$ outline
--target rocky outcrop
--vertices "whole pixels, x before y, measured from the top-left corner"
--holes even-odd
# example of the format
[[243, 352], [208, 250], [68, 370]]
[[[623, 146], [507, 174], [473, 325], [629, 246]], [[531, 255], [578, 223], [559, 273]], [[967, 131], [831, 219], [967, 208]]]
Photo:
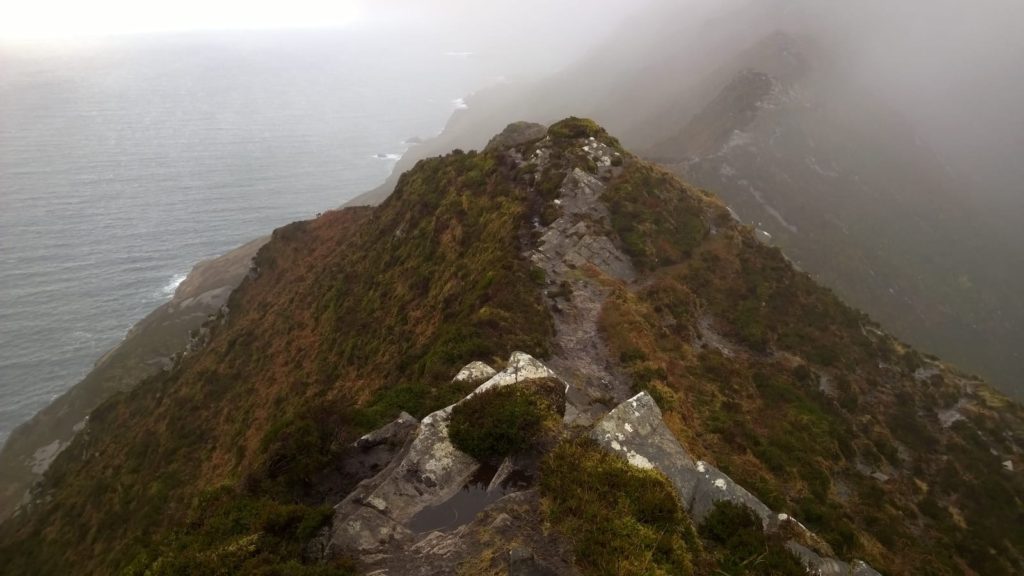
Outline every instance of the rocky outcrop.
[[[469, 553], [459, 544], [468, 529], [434, 530], [419, 535], [411, 527], [411, 522], [418, 513], [428, 508], [442, 506], [470, 484], [481, 468], [480, 463], [454, 446], [448, 436], [448, 426], [455, 404], [427, 415], [415, 428], [408, 443], [379, 474], [361, 484], [335, 507], [335, 518], [330, 531], [327, 555], [356, 554], [372, 567], [392, 565], [408, 555], [449, 558], [453, 554]], [[505, 386], [523, 385], [533, 381], [549, 381], [557, 376], [543, 364], [527, 354], [516, 351], [511, 357], [505, 369], [498, 373], [481, 362], [475, 362], [462, 369], [456, 379], [473, 381], [488, 373], [494, 374], [460, 402], [484, 391]], [[399, 420], [359, 439], [355, 446], [367, 446], [386, 441], [415, 420], [404, 414]], [[507, 477], [511, 464], [507, 460], [489, 484], [501, 483], [500, 477]], [[511, 494], [494, 502], [493, 506], [508, 506]]]
[[492, 377], [496, 374], [495, 370], [483, 362], [475, 361], [461, 369], [458, 374], [451, 380], [456, 383], [467, 383], [471, 384], [484, 382]]
[[854, 560], [852, 564], [827, 557], [830, 552], [826, 544], [786, 514], [774, 512], [753, 495], [715, 467], [703, 461], [695, 460], [678, 441], [662, 420], [661, 412], [653, 398], [645, 391], [620, 404], [599, 421], [590, 432], [590, 437], [607, 450], [619, 455], [633, 465], [645, 469], [654, 469], [665, 475], [675, 488], [680, 499], [693, 521], [698, 524], [709, 515], [718, 501], [730, 501], [746, 506], [760, 518], [766, 530], [780, 530], [783, 526], [797, 537], [787, 543], [787, 547], [798, 556], [814, 576], [874, 576], [879, 574], [862, 561]]
[[220, 257], [197, 264], [177, 289], [173, 298], [133, 326], [120, 344], [100, 358], [87, 376], [28, 421], [14, 430], [0, 452], [0, 520], [6, 518], [19, 506], [28, 501], [28, 490], [41, 476], [57, 456], [86, 425], [89, 413], [112, 394], [130, 389], [147, 377], [170, 365], [174, 356], [185, 351], [190, 344], [190, 335], [197, 333], [209, 317], [219, 311], [233, 291], [249, 273], [252, 259], [269, 238], [259, 238]]
[[515, 147], [532, 141], [539, 140], [545, 137], [547, 133], [547, 127], [541, 124], [520, 121], [510, 124], [500, 133], [490, 140], [485, 148], [485, 151], [493, 151]]

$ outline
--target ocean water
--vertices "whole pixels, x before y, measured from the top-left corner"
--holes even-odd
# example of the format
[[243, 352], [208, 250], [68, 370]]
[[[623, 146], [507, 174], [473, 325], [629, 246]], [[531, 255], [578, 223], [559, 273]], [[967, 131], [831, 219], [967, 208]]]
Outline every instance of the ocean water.
[[101, 354], [116, 344], [132, 324], [168, 298], [196, 261], [219, 254], [287, 222], [309, 218], [381, 183], [405, 147], [404, 140], [438, 134], [453, 111], [465, 105], [462, 96], [494, 82], [501, 70], [500, 63], [412, 38], [397, 41], [358, 31], [224, 33], [126, 38], [59, 47], [0, 47], [0, 443], [12, 429], [83, 377]]

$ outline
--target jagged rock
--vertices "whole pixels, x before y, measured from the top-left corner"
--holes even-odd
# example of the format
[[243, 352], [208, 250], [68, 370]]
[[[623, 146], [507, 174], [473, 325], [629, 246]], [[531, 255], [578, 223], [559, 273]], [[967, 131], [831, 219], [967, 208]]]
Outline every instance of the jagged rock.
[[854, 560], [851, 565], [852, 571], [852, 576], [880, 576], [882, 575], [865, 562], [860, 560]]
[[408, 414], [403, 412], [396, 420], [358, 439], [353, 445], [355, 449], [348, 458], [344, 460], [343, 469], [347, 477], [363, 480], [371, 477], [377, 474], [392, 461], [399, 452], [403, 450], [411, 438], [419, 423], [415, 418]]
[[590, 434], [600, 445], [622, 456], [632, 464], [642, 468], [654, 468], [665, 474], [675, 487], [690, 516], [698, 523], [710, 513], [715, 503], [721, 500], [729, 500], [746, 505], [758, 515], [767, 526], [773, 515], [769, 508], [723, 473], [707, 463], [695, 461], [681, 445], [663, 422], [660, 411], [652, 397], [644, 392], [622, 403], [601, 420]]
[[498, 468], [488, 486], [487, 491], [492, 492], [501, 489], [502, 484], [506, 481], [515, 469], [515, 465], [511, 457], [507, 457]]
[[355, 446], [361, 450], [365, 451], [383, 444], [388, 443], [404, 442], [404, 440], [408, 435], [419, 423], [414, 417], [403, 411], [396, 420], [375, 431], [369, 433], [363, 436], [356, 441]]
[[547, 129], [544, 125], [521, 121], [510, 124], [499, 134], [492, 138], [486, 146], [485, 151], [489, 152], [502, 149], [515, 147], [525, 143], [544, 138], [547, 134]]
[[[428, 507], [443, 503], [460, 491], [479, 469], [480, 465], [475, 459], [457, 449], [448, 438], [448, 426], [454, 404], [424, 417], [415, 430], [415, 437], [379, 474], [363, 482], [336, 507], [327, 554], [338, 554], [343, 551], [378, 552], [394, 542], [403, 542], [410, 534], [405, 526], [416, 513]], [[514, 352], [503, 372], [495, 374], [460, 402], [489, 389], [537, 380], [556, 378], [555, 374], [532, 356], [521, 352]], [[359, 440], [366, 444], [383, 441], [409, 425], [411, 417], [405, 416]], [[480, 370], [470, 364], [459, 373]]]
[[606, 187], [598, 178], [576, 167], [566, 178], [560, 189], [559, 206], [562, 216], [549, 226], [540, 239], [539, 248], [532, 256], [533, 260], [552, 277], [589, 265], [593, 265], [612, 278], [630, 281], [637, 276], [631, 262], [609, 239], [603, 230], [597, 229], [592, 223], [606, 224], [610, 221], [606, 206], [599, 200]]
[[456, 383], [479, 383], [487, 380], [494, 376], [497, 372], [487, 364], [479, 361], [475, 361], [462, 368], [452, 381]]
[[882, 576], [865, 562], [856, 559], [851, 564], [831, 558], [824, 558], [803, 545], [791, 541], [786, 544], [787, 548], [803, 562], [812, 576]]
[[393, 520], [371, 508], [357, 507], [351, 511], [345, 522], [336, 526], [331, 536], [331, 546], [340, 541], [344, 542], [346, 550], [353, 550], [363, 552], [377, 550], [394, 541], [407, 539], [410, 535], [409, 531]]

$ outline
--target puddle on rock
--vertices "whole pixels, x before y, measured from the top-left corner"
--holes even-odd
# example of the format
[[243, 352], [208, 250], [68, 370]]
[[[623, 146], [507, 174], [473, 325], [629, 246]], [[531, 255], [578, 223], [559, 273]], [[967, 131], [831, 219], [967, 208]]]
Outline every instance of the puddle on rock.
[[408, 523], [408, 529], [414, 533], [424, 533], [434, 531], [447, 531], [468, 523], [474, 519], [477, 514], [502, 497], [513, 492], [523, 489], [528, 483], [529, 478], [520, 473], [513, 473], [503, 483], [488, 492], [488, 488], [498, 469], [492, 466], [481, 466], [474, 476], [454, 496], [439, 504], [425, 508], [413, 516]]

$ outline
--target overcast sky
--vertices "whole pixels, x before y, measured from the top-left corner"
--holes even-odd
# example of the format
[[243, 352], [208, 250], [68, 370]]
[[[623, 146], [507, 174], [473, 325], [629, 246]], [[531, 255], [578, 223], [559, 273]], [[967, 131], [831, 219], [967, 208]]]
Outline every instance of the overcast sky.
[[385, 24], [392, 26], [468, 25], [511, 33], [529, 34], [531, 27], [539, 23], [557, 21], [570, 25], [567, 33], [578, 33], [590, 27], [593, 34], [604, 30], [624, 13], [644, 4], [649, 0], [516, 0], [436, 0], [430, 1], [398, 0], [6, 0], [0, 0], [0, 39], [23, 41], [59, 40], [110, 35], [205, 30], [233, 29], [344, 28]]
[[132, 0], [0, 0], [0, 37], [7, 39], [64, 39], [83, 36], [213, 29], [304, 27], [317, 26], [334, 27], [351, 25], [362, 18], [364, 2], [357, 0], [180, 0], [168, 1]]
[[[0, 0], [0, 43], [73, 43], [78, 39], [110, 35], [228, 29], [333, 28], [376, 32], [397, 42], [428, 39], [450, 51], [496, 51], [534, 71], [552, 71], [573, 61], [619, 26], [630, 21], [629, 14], [659, 3], [671, 22], [701, 22], [712, 12], [746, 4], [768, 8], [784, 27], [790, 13], [801, 13], [796, 32], [815, 28], [834, 45], [847, 45], [847, 73], [881, 92], [897, 106], [915, 114], [931, 131], [930, 139], [951, 155], [976, 161], [975, 173], [998, 172], [1008, 186], [1024, 177], [1024, 164], [1017, 159], [1024, 147], [1024, 0], [661, 0], [6, 0]], [[651, 31], [640, 28], [635, 36], [619, 34], [625, 54], [629, 44], [642, 44]], [[737, 38], [751, 43], [756, 38]]]

